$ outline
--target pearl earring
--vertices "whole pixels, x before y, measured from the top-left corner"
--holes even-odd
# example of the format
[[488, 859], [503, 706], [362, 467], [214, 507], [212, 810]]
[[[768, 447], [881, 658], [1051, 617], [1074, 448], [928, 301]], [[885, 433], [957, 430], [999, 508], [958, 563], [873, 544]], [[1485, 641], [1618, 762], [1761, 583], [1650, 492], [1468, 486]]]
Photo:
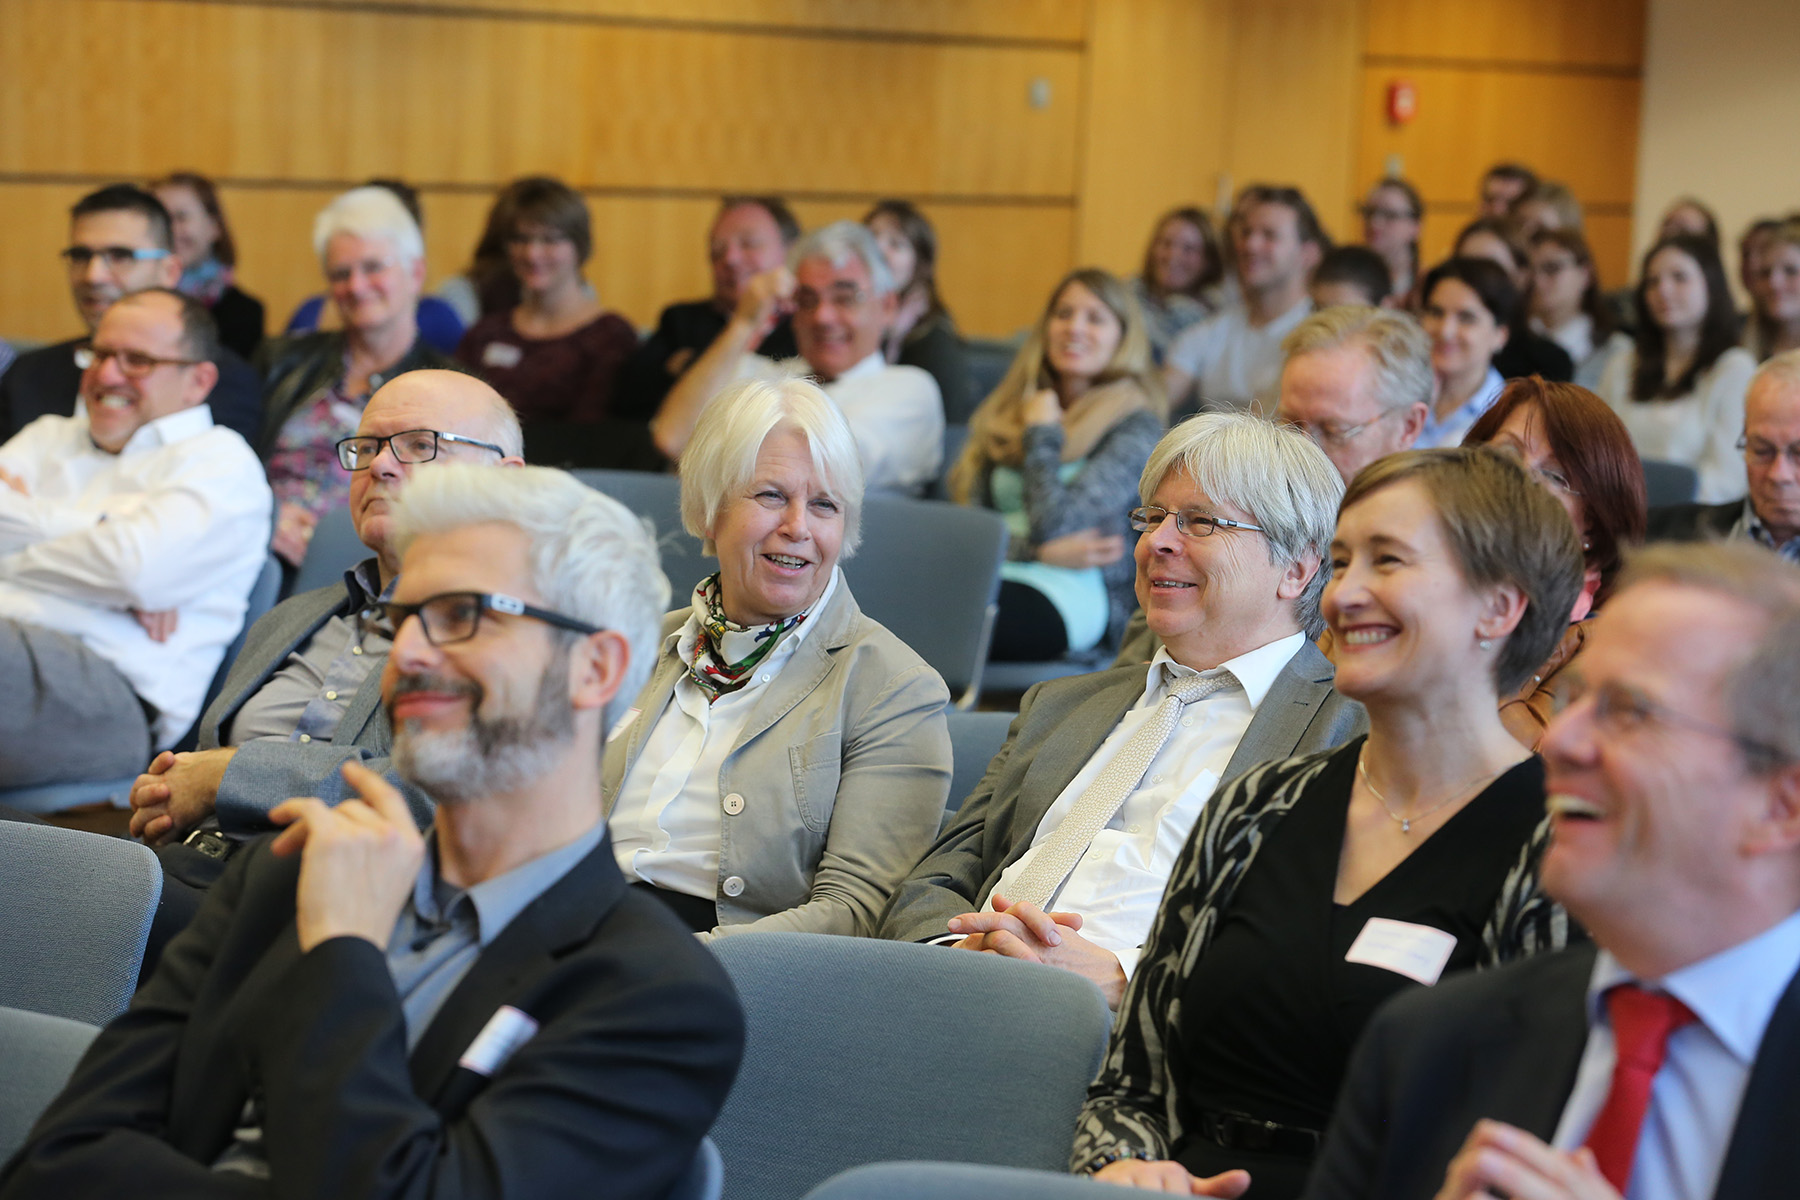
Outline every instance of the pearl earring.
[[1486, 638], [1478, 639], [1478, 647], [1483, 651], [1489, 651], [1492, 647], [1492, 643], [1490, 639]]

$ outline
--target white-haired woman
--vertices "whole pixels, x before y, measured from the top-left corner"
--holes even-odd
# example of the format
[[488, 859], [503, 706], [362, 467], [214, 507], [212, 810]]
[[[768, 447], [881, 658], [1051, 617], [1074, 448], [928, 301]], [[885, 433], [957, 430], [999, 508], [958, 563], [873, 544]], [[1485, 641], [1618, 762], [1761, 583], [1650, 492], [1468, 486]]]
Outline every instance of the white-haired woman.
[[299, 566], [320, 516], [348, 503], [349, 475], [337, 464], [336, 442], [355, 433], [363, 408], [374, 391], [394, 376], [420, 368], [462, 369], [420, 338], [415, 312], [425, 274], [423, 242], [417, 225], [392, 191], [369, 185], [339, 195], [315, 218], [313, 240], [342, 328], [277, 339], [264, 344], [256, 359], [265, 383], [264, 421], [259, 446], [278, 505], [272, 550], [291, 566]]
[[936, 672], [888, 630], [861, 613], [837, 565], [857, 545], [864, 482], [855, 441], [838, 408], [813, 383], [789, 379], [738, 385], [707, 404], [681, 459], [683, 524], [719, 559], [720, 570], [696, 586], [689, 607], [668, 614], [660, 656], [632, 711], [608, 741], [603, 783], [615, 852], [628, 882], [653, 890], [698, 932], [724, 934], [758, 930], [871, 935], [888, 897], [928, 847], [942, 817], [952, 761], [943, 711], [949, 692]]
[[1166, 401], [1152, 360], [1145, 316], [1125, 285], [1103, 269], [1085, 268], [1070, 273], [1054, 289], [1043, 313], [1000, 383], [975, 411], [964, 453], [950, 475], [950, 494], [959, 502], [994, 507], [1007, 521], [1012, 535], [991, 656], [1000, 660], [1050, 659], [1108, 641], [1116, 645], [1136, 601], [1126, 515], [1137, 499], [1137, 478], [1164, 429]]
[[1542, 764], [1509, 734], [1497, 711], [1559, 643], [1584, 576], [1580, 543], [1566, 510], [1516, 460], [1481, 447], [1394, 453], [1366, 467], [1351, 481], [1340, 508], [1322, 611], [1335, 637], [1336, 688], [1368, 711], [1369, 733], [1337, 749], [1256, 767], [1216, 793], [1178, 859], [1078, 1126], [1071, 1166], [1103, 1180], [1181, 1194], [1239, 1195], [1245, 1167], [1261, 1200], [1298, 1197], [1357, 1036], [1377, 1005], [1411, 983], [1433, 984], [1444, 971], [1495, 965], [1565, 944], [1568, 919], [1537, 887], [1538, 865], [1548, 837]]

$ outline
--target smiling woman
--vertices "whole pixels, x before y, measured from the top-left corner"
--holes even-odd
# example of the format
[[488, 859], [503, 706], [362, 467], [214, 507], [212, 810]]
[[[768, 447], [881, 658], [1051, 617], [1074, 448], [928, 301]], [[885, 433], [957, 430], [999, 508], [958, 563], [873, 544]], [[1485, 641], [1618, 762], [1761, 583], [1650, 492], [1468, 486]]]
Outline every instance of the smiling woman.
[[943, 709], [949, 693], [938, 675], [890, 632], [861, 613], [836, 564], [858, 544], [864, 479], [854, 439], [837, 407], [813, 383], [791, 379], [737, 386], [706, 405], [682, 459], [682, 522], [719, 560], [720, 570], [695, 588], [690, 607], [668, 614], [660, 658], [624, 725], [609, 739], [603, 779], [615, 852], [627, 880], [660, 896], [697, 931], [716, 935], [763, 929], [869, 935], [893, 889], [923, 854], [940, 821], [949, 785], [950, 753]]

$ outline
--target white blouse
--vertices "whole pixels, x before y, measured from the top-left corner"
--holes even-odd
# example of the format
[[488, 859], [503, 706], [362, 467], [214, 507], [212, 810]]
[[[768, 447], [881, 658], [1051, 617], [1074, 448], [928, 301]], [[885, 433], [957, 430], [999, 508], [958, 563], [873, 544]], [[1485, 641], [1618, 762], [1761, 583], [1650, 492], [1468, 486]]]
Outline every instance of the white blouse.
[[1611, 357], [1595, 391], [1620, 415], [1641, 458], [1676, 462], [1694, 467], [1699, 474], [1698, 501], [1714, 505], [1740, 499], [1747, 494], [1747, 476], [1742, 455], [1735, 446], [1744, 429], [1745, 394], [1757, 364], [1741, 347], [1727, 350], [1710, 368], [1699, 375], [1692, 393], [1670, 400], [1637, 401], [1631, 397], [1631, 381], [1637, 365], [1636, 347]]

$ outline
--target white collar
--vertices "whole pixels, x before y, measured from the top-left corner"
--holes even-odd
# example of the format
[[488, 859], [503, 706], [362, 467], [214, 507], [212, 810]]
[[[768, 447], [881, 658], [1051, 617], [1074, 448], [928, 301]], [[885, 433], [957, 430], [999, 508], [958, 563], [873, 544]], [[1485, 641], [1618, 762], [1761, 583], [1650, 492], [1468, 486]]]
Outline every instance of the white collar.
[[78, 398], [78, 406], [74, 418], [79, 424], [82, 434], [98, 453], [113, 457], [123, 457], [173, 444], [201, 434], [215, 426], [209, 404], [204, 402], [148, 422], [138, 428], [116, 456], [92, 444], [89, 419], [84, 400]]
[[1160, 647], [1151, 662], [1147, 676], [1145, 698], [1159, 695], [1177, 680], [1192, 676], [1211, 676], [1225, 672], [1235, 677], [1243, 689], [1252, 709], [1258, 708], [1277, 678], [1305, 641], [1304, 633], [1296, 632], [1235, 657], [1208, 671], [1198, 671], [1175, 661], [1165, 646]]
[[879, 348], [832, 380], [830, 386], [861, 378], [878, 374], [888, 369], [890, 365], [886, 360], [884, 355]]

